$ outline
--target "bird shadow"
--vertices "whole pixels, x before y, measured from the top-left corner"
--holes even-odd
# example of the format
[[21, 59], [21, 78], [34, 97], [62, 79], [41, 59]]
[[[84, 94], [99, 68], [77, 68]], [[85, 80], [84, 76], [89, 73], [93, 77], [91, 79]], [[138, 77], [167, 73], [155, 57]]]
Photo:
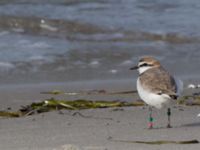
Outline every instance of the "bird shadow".
[[179, 127], [200, 127], [200, 122], [192, 122], [194, 123], [184, 124]]
[[149, 130], [155, 130], [168, 129], [178, 128], [189, 127], [200, 127], [200, 122], [194, 122], [192, 123], [184, 124], [177, 126], [173, 126], [169, 128], [167, 127], [155, 127], [151, 129], [147, 128], [143, 128]]

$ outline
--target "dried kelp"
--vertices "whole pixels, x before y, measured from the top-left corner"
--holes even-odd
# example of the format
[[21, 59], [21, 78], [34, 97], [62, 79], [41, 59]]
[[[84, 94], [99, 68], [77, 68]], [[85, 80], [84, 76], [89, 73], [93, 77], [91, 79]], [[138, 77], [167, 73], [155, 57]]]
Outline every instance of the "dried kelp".
[[64, 100], [56, 100], [52, 98], [53, 99], [46, 100], [42, 102], [34, 103], [33, 103], [30, 105], [24, 107], [19, 111], [25, 112], [29, 112], [35, 110], [39, 113], [47, 111], [62, 109], [78, 110], [83, 109], [89, 109], [100, 108], [115, 107], [119, 107], [136, 106], [140, 106], [144, 105], [144, 103], [139, 101], [130, 103], [129, 102], [113, 101], [99, 101], [83, 100], [79, 99], [81, 100], [68, 101]]
[[0, 117], [16, 117], [32, 115], [36, 113], [36, 114], [39, 113], [48, 112], [54, 110], [58, 110], [65, 109], [72, 110], [89, 109], [102, 108], [115, 107], [119, 107], [138, 106], [142, 106], [145, 104], [141, 101], [138, 101], [130, 103], [129, 102], [115, 101], [97, 101], [85, 100], [83, 99], [70, 101], [64, 100], [57, 100], [53, 98], [51, 99], [36, 103], [32, 103], [32, 104], [26, 106], [22, 106], [22, 107], [19, 111], [15, 112], [11, 112], [3, 111], [0, 112]]
[[[60, 95], [63, 94], [70, 96], [77, 95], [113, 95], [126, 96], [130, 96], [138, 92], [136, 91], [116, 91], [118, 92], [107, 91], [103, 89], [100, 90], [90, 90], [86, 91], [72, 92], [67, 92], [56, 90], [44, 92], [41, 92], [41, 94]], [[199, 105], [200, 107], [200, 93], [194, 93], [191, 95], [183, 96], [178, 99], [177, 104], [190, 106]]]
[[11, 118], [14, 117], [18, 117], [22, 116], [22, 113], [20, 112], [14, 112], [4, 111], [0, 111], [0, 117], [7, 117]]
[[[141, 101], [138, 101], [130, 102], [103, 100], [105, 101], [94, 101], [85, 99], [71, 100], [73, 101], [63, 100], [58, 100], [54, 98], [50, 98], [52, 99], [48, 99], [41, 102], [33, 103], [29, 105], [25, 106], [22, 106], [22, 108], [15, 112], [11, 112], [10, 110], [6, 111], [0, 111], [0, 117], [18, 117], [31, 115], [56, 110], [66, 109], [70, 110], [91, 109], [99, 108], [118, 107], [139, 106], [143, 106], [145, 102]], [[42, 94], [46, 94], [57, 95], [61, 94], [72, 95], [85, 95], [96, 94], [117, 95], [124, 95], [133, 94], [137, 92], [135, 91], [128, 91], [110, 92], [103, 90], [94, 90], [78, 92], [74, 92], [68, 93], [62, 91], [56, 90], [52, 90], [54, 91], [46, 92], [42, 92]], [[191, 106], [196, 105], [200, 105], [200, 94], [194, 94], [192, 95], [186, 96], [179, 98], [178, 103], [179, 104]]]
[[196, 106], [194, 105], [199, 106], [200, 106], [200, 96], [195, 94], [191, 95], [184, 96], [180, 98], [179, 97], [178, 104], [181, 104], [189, 106]]
[[180, 141], [164, 140], [152, 141], [134, 141], [120, 140], [113, 140], [111, 141], [118, 142], [133, 143], [144, 144], [154, 145], [169, 144], [199, 144], [199, 141], [195, 139], [194, 140], [190, 140]]

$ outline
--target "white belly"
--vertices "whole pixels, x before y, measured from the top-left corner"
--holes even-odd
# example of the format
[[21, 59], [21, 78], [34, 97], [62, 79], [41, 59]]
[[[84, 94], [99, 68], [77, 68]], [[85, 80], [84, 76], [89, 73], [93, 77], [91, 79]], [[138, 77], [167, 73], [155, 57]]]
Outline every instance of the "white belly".
[[171, 100], [170, 97], [163, 95], [158, 95], [148, 91], [148, 90], [143, 89], [140, 83], [139, 78], [137, 80], [137, 87], [138, 93], [141, 99], [146, 103], [151, 106], [153, 106], [159, 109], [163, 107], [163, 105], [164, 105], [168, 104]]

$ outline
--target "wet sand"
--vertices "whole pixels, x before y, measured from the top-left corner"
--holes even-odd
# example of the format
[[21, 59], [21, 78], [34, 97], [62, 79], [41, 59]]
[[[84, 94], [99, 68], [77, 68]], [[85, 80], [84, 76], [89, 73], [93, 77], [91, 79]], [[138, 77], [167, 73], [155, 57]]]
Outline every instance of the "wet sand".
[[[110, 108], [102, 109], [93, 109], [76, 111], [62, 110], [62, 112], [55, 111], [36, 115], [19, 118], [1, 119], [0, 128], [0, 149], [9, 150], [15, 149], [16, 150], [73, 150], [123, 150], [121, 149], [130, 150], [137, 149], [141, 150], [148, 149], [152, 150], [157, 149], [180, 149], [184, 150], [191, 149], [198, 149], [200, 145], [198, 144], [188, 144], [182, 145], [174, 144], [154, 145], [138, 144], [114, 141], [119, 140], [133, 141], [137, 140], [144, 141], [169, 140], [181, 141], [182, 140], [191, 140], [195, 139], [200, 140], [199, 127], [200, 129], [200, 118], [195, 117], [200, 111], [199, 107], [193, 106], [189, 106], [173, 107], [172, 112], [172, 124], [174, 127], [170, 129], [165, 128], [167, 120], [166, 111], [165, 109], [159, 110], [154, 110], [155, 124], [156, 129], [150, 130], [147, 129], [147, 122], [148, 110], [146, 106], [143, 107]], [[25, 105], [35, 101], [40, 101], [50, 97], [53, 95], [44, 95], [38, 94], [42, 91], [56, 90], [62, 90], [71, 92], [75, 91], [97, 89], [103, 89], [109, 91], [134, 90], [134, 81], [124, 80], [119, 81], [102, 81], [80, 82], [66, 84], [45, 84], [31, 85], [5, 86], [0, 88], [1, 100], [1, 109], [8, 107], [10, 107], [14, 110], [20, 107], [20, 105]], [[130, 101], [138, 99], [137, 95], [125, 96], [114, 96], [116, 97], [96, 95], [94, 96], [73, 96], [69, 97], [65, 96], [56, 96], [56, 98], [75, 99], [82, 98], [96, 100], [100, 99]]]

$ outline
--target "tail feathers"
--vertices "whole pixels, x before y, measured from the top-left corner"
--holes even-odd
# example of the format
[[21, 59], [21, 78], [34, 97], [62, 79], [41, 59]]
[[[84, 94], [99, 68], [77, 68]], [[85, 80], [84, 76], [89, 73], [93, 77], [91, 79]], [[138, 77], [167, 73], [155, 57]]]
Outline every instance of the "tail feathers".
[[175, 78], [174, 76], [177, 87], [177, 93], [179, 97], [183, 91], [183, 84], [184, 86], [183, 81], [176, 77]]

